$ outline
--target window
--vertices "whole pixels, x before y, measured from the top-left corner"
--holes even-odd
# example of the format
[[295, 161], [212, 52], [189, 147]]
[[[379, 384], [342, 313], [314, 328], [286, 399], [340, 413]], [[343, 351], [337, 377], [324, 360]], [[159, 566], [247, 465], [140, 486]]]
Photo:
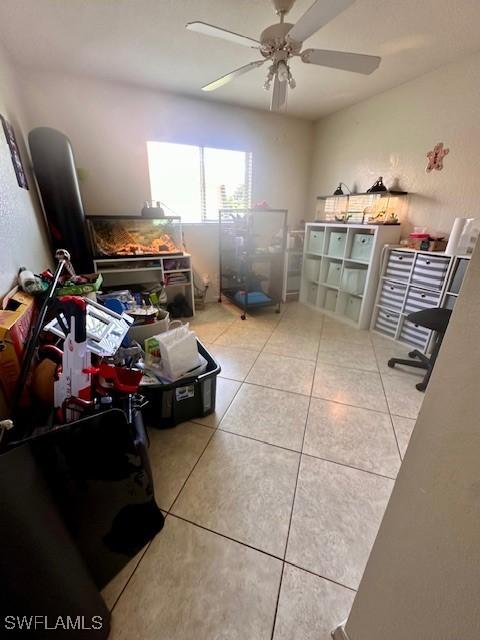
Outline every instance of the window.
[[249, 152], [149, 141], [147, 147], [152, 201], [159, 201], [170, 211], [181, 216], [183, 222], [194, 222], [217, 221], [219, 208], [249, 208], [251, 204], [251, 178], [252, 156]]

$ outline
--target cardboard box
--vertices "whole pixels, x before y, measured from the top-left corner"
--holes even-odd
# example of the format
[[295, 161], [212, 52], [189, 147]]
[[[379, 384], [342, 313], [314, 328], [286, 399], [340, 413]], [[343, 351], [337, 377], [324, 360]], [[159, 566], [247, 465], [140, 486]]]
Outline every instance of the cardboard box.
[[0, 312], [0, 381], [6, 401], [9, 402], [13, 394], [20, 371], [24, 351], [35, 316], [36, 307], [34, 298], [16, 288], [7, 294], [3, 300]]

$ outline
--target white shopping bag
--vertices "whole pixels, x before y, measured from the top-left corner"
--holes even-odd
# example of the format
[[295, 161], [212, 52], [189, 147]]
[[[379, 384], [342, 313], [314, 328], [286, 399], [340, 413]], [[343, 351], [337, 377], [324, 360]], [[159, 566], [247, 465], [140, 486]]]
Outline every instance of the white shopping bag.
[[189, 330], [189, 325], [187, 324], [165, 332], [156, 336], [159, 344], [161, 357], [162, 367], [167, 377], [173, 380], [180, 378], [187, 372], [201, 364], [200, 362], [196, 337], [194, 333]]

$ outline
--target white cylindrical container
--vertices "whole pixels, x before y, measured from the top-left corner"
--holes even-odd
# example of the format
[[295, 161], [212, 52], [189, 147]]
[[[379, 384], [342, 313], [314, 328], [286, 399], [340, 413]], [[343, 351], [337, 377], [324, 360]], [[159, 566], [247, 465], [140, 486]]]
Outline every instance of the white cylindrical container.
[[467, 218], [455, 218], [449, 238], [445, 252], [446, 255], [452, 256], [456, 255], [459, 242], [467, 220]]

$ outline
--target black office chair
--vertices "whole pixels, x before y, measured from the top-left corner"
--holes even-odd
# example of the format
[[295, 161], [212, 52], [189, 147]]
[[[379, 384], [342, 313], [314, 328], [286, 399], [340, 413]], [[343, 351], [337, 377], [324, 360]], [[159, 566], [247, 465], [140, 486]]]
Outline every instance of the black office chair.
[[434, 344], [430, 357], [417, 350], [414, 350], [408, 353], [409, 359], [391, 358], [388, 362], [388, 366], [393, 369], [396, 363], [426, 370], [423, 381], [415, 385], [419, 391], [425, 391], [427, 386], [445, 334], [450, 318], [452, 310], [444, 308], [431, 308], [411, 313], [406, 317], [409, 321], [416, 325], [424, 327], [435, 332]]

